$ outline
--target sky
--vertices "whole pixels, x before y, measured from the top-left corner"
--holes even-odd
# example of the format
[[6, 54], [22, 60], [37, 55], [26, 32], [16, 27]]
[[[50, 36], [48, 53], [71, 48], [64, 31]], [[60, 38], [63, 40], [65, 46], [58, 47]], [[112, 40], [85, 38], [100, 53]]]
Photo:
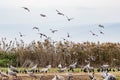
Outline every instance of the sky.
[[[120, 35], [120, 15], [119, 17], [120, 11], [120, 4], [119, 6], [120, 0], [1, 0], [0, 5], [0, 38], [5, 37], [9, 40], [14, 40], [14, 38], [21, 39], [28, 43], [34, 40], [41, 40], [38, 34], [36, 33], [43, 33], [50, 37], [52, 38], [50, 39], [56, 40], [58, 41], [63, 39], [64, 38], [71, 41], [78, 42], [83, 42], [87, 41], [94, 42], [100, 41], [101, 42], [120, 42], [119, 33]], [[68, 21], [66, 17], [57, 14], [56, 10], [57, 10], [63, 13], [67, 16], [74, 19], [70, 20], [72, 21]], [[58, 30], [55, 34], [51, 33], [52, 32], [48, 29], [53, 29]], [[35, 26], [40, 28], [39, 32], [36, 30], [31, 29], [34, 27], [35, 27]], [[30, 9], [30, 12], [28, 12], [21, 7], [26, 7]], [[25, 36], [21, 38], [19, 35], [19, 31], [20, 32], [25, 35]], [[89, 32], [91, 31], [98, 35], [99, 36], [94, 36]], [[100, 25], [98, 24], [104, 25], [104, 29], [97, 26]], [[44, 14], [48, 17], [41, 17], [40, 14]], [[71, 34], [70, 35], [70, 38], [67, 37], [67, 33]], [[104, 32], [104, 34], [100, 34], [99, 30], [103, 32]]]

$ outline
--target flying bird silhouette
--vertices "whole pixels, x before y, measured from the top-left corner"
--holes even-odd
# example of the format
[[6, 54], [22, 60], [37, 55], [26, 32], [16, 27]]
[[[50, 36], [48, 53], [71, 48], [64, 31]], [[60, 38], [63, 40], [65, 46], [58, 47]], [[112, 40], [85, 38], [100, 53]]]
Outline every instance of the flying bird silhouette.
[[24, 9], [29, 12], [31, 11], [26, 7], [21, 7]]
[[92, 33], [93, 36], [99, 36], [91, 31], [89, 32]]
[[50, 29], [51, 32], [54, 33], [58, 31], [59, 30], [56, 30]]
[[26, 36], [24, 35], [23, 35], [20, 31], [19, 33], [20, 37]]
[[31, 29], [35, 29], [39, 31], [39, 28], [38, 27], [34, 27]]
[[68, 39], [70, 36], [70, 34], [68, 32], [67, 35]]
[[102, 28], [104, 28], [104, 26], [100, 24], [98, 26]]
[[47, 38], [47, 36], [46, 35], [42, 33], [38, 33], [40, 36], [41, 39], [43, 36]]
[[44, 14], [40, 14], [41, 17], [48, 17]]
[[66, 17], [68, 21], [70, 21], [74, 19], [75, 18], [69, 18], [67, 15]]
[[100, 34], [105, 34], [100, 30], [99, 30]]
[[57, 10], [56, 9], [57, 13], [58, 14], [64, 16], [64, 14]]

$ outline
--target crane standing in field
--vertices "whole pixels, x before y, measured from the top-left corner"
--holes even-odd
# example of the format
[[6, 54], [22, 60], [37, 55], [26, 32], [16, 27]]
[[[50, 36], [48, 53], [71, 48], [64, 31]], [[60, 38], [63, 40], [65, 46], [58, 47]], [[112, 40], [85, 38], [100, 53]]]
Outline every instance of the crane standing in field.
[[88, 75], [91, 80], [96, 80], [95, 75], [94, 77], [94, 72], [89, 73], [88, 71]]
[[76, 68], [77, 63], [76, 61], [75, 63], [70, 65], [68, 71], [72, 70], [73, 73], [74, 71], [75, 66]]
[[105, 80], [116, 80], [116, 77], [113, 75], [109, 73], [107, 72], [109, 71], [104, 71], [101, 75], [101, 77]]

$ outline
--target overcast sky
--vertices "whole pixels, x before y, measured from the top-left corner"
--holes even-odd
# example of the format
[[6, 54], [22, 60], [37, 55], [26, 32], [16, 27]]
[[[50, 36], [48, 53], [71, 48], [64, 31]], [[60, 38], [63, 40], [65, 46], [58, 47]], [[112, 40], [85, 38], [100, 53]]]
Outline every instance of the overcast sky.
[[[1, 0], [0, 5], [0, 38], [5, 37], [7, 37], [8, 40], [13, 40], [16, 36], [16, 38], [20, 39], [19, 35], [19, 31], [27, 36], [21, 38], [27, 42], [29, 42], [33, 40], [40, 40], [40, 39], [37, 33], [39, 33], [37, 32], [39, 31], [31, 29], [36, 26], [40, 28], [40, 30], [39, 32], [44, 33], [48, 36], [55, 40], [62, 40], [62, 38], [65, 38], [71, 41], [80, 42], [88, 41], [95, 42], [99, 41], [102, 42], [120, 42], [119, 33], [120, 35], [120, 4], [119, 6], [120, 0]], [[67, 21], [67, 19], [65, 16], [61, 16], [57, 14], [56, 9], [63, 13], [69, 17], [74, 19], [70, 21]], [[59, 31], [54, 34], [51, 33], [49, 29], [56, 29]], [[28, 12], [21, 7], [28, 7], [30, 10], [30, 12]], [[97, 26], [100, 24], [104, 25], [105, 28], [104, 29]], [[98, 35], [99, 36], [94, 36], [89, 32], [91, 31]], [[40, 14], [44, 14], [48, 16], [44, 18], [40, 16]], [[71, 34], [70, 35], [70, 38], [67, 38], [67, 33]], [[105, 33], [104, 34], [100, 34], [99, 31], [100, 30]]]

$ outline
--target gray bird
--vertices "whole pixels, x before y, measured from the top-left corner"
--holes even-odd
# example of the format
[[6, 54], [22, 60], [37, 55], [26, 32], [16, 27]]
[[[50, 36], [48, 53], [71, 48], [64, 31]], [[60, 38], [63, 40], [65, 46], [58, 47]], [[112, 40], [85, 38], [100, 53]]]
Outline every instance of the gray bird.
[[56, 9], [57, 13], [58, 14], [64, 16], [64, 14], [57, 10]]
[[12, 71], [8, 68], [7, 73], [12, 76], [15, 77], [17, 77], [17, 73]]
[[72, 70], [73, 73], [74, 71], [75, 66], [76, 68], [77, 62], [74, 63], [69, 66], [68, 72], [70, 70]]
[[23, 8], [27, 11], [30, 12], [30, 10], [26, 7], [21, 7]]
[[100, 34], [105, 34], [100, 30], [99, 30]]
[[44, 14], [40, 14], [41, 17], [48, 17]]
[[67, 80], [72, 80], [73, 76], [71, 73], [66, 73]]
[[37, 64], [33, 66], [29, 71], [32, 72], [37, 68]]
[[14, 67], [11, 65], [10, 64], [10, 69], [14, 72], [18, 73], [19, 72], [16, 67]]
[[50, 29], [51, 32], [54, 33], [58, 31], [59, 30], [56, 30]]
[[89, 32], [94, 36], [99, 36], [91, 31]]
[[38, 27], [34, 27], [31, 29], [35, 29], [39, 31], [39, 28]]
[[42, 33], [38, 33], [40, 36], [40, 38], [44, 37], [47, 38], [47, 36], [46, 35]]
[[58, 80], [64, 80], [66, 79], [62, 76], [57, 74], [57, 76]]
[[96, 80], [95, 75], [94, 77], [94, 72], [90, 72], [92, 73], [88, 73], [89, 78], [92, 80]]
[[23, 35], [20, 31], [19, 33], [20, 37], [26, 36], [24, 35]]
[[68, 21], [70, 21], [74, 19], [75, 18], [69, 18], [67, 15], [66, 17]]
[[113, 75], [109, 73], [107, 72], [109, 71], [106, 71], [102, 73], [101, 76], [104, 80], [116, 80], [116, 77]]
[[37, 75], [36, 75], [32, 72], [27, 71], [29, 72], [27, 72], [28, 74], [32, 79], [32, 80], [34, 79], [32, 78], [37, 79]]
[[70, 34], [68, 32], [67, 35], [68, 39], [70, 36]]
[[104, 26], [100, 24], [99, 23], [98, 27], [104, 28]]

